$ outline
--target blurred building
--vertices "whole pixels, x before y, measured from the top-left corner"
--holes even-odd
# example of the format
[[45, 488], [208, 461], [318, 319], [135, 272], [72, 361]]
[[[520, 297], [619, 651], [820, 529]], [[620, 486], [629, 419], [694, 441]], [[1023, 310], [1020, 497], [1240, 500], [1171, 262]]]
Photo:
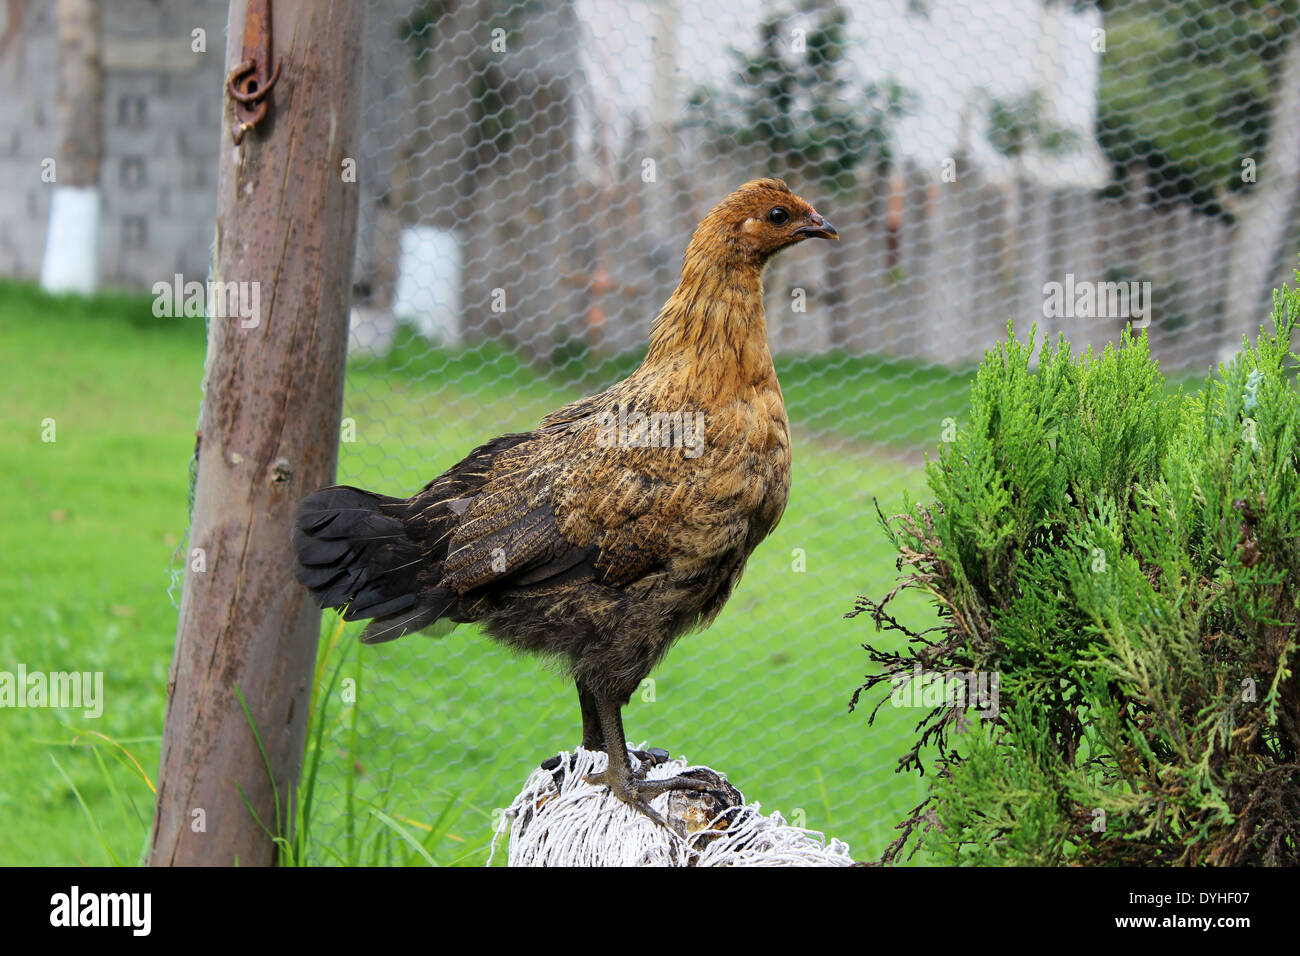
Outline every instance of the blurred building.
[[[769, 328], [777, 351], [886, 354], [957, 366], [978, 361], [984, 347], [1004, 334], [1007, 320], [1098, 347], [1120, 334], [1126, 316], [1049, 316], [1043, 308], [1046, 282], [1150, 281], [1156, 297], [1151, 336], [1158, 355], [1176, 364], [1201, 364], [1257, 323], [1269, 289], [1290, 276], [1300, 194], [1292, 185], [1300, 140], [1300, 66], [1281, 73], [1274, 134], [1250, 232], [1182, 202], [1161, 200], [1138, 180], [1115, 182], [1096, 140], [1104, 25], [1096, 6], [1023, 0], [829, 1], [800, 7], [771, 0], [725, 0], [707, 5], [661, 0], [367, 0], [356, 287], [356, 345], [381, 352], [395, 339], [395, 317], [443, 343], [496, 341], [541, 360], [636, 349], [673, 284], [686, 237], [708, 206], [748, 177], [783, 175], [834, 219], [845, 241], [780, 259], [769, 274]], [[226, 0], [102, 0], [103, 117], [101, 271], [102, 284], [145, 290], [176, 273], [200, 279], [208, 269], [219, 151], [231, 145], [222, 126]], [[703, 88], [735, 92], [739, 78], [733, 49], [754, 52], [763, 19], [780, 14], [780, 48], [789, 54], [818, 13], [833, 8], [846, 14], [843, 70], [853, 90], [886, 80], [907, 90], [913, 103], [889, 130], [889, 170], [857, 169], [852, 189], [831, 189], [791, 156], [686, 124], [690, 96]], [[50, 192], [40, 173], [56, 146], [57, 3], [3, 0], [0, 9], [0, 206], [0, 275], [34, 278], [40, 273]], [[1008, 148], [992, 127], [990, 105], [1027, 103], [1074, 138], [1071, 149]], [[1117, 65], [1146, 51], [1106, 51]], [[1186, 54], [1175, 45], [1158, 52], [1175, 62]]]
[[[141, 290], [176, 272], [198, 277], [206, 275], [213, 226], [224, 49], [225, 0], [111, 0], [102, 4], [100, 49], [103, 78], [103, 141], [100, 175], [103, 199], [100, 256], [102, 283]], [[0, 27], [0, 86], [6, 91], [0, 102], [0, 275], [34, 278], [40, 273], [49, 208], [50, 185], [42, 180], [43, 161], [55, 157], [58, 38], [57, 3], [11, 0], [0, 9], [6, 19]], [[198, 29], [207, 52], [193, 52]]]

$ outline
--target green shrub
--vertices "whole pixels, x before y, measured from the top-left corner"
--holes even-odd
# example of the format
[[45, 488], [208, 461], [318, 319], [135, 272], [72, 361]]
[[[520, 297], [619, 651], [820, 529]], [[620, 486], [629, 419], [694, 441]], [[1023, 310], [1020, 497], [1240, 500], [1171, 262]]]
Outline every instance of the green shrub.
[[[854, 699], [888, 689], [903, 704], [919, 702], [924, 713], [899, 771], [935, 769], [926, 800], [904, 821], [883, 862], [924, 846], [937, 862], [988, 864], [1300, 864], [1300, 685], [1294, 665], [1300, 610], [1300, 405], [1290, 339], [1300, 314], [1300, 293], [1287, 288], [1274, 296], [1273, 325], [1193, 395], [1170, 395], [1142, 337], [1073, 361], [1068, 343], [1044, 345], [1035, 367], [1031, 348], [1012, 339], [987, 353], [972, 388], [970, 418], [926, 470], [934, 501], [881, 521], [899, 552], [899, 585], [879, 602], [860, 597], [855, 610], [907, 640], [865, 645], [873, 667]], [[981, 674], [998, 705], [976, 714], [972, 696], [912, 694], [917, 670], [927, 675]], [[895, 618], [886, 605], [903, 590], [921, 591], [938, 607], [939, 625], [918, 632]]]

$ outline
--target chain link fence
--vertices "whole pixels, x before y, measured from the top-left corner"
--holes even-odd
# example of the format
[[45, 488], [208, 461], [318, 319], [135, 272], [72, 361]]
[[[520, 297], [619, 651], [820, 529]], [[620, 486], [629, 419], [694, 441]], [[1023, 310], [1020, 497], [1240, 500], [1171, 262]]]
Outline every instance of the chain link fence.
[[[789, 507], [714, 627], [680, 642], [625, 710], [628, 736], [724, 770], [752, 801], [849, 842], [859, 860], [878, 856], [919, 791], [918, 781], [892, 772], [919, 713], [885, 706], [873, 727], [846, 707], [865, 667], [863, 620], [843, 620], [857, 594], [888, 591], [896, 561], [875, 517], [925, 493], [924, 456], [963, 425], [966, 388], [983, 351], [1007, 333], [1065, 336], [1080, 350], [1116, 341], [1126, 325], [1144, 330], [1171, 381], [1195, 381], [1265, 318], [1272, 288], [1290, 278], [1300, 235], [1300, 54], [1295, 3], [1260, 0], [1124, 0], [1117, 2], [901, 0], [733, 0], [699, 5], [673, 0], [369, 0], [364, 98], [365, 154], [355, 158], [361, 205], [355, 302], [339, 481], [409, 495], [487, 438], [533, 427], [548, 410], [613, 383], [639, 363], [651, 320], [674, 287], [681, 255], [698, 219], [737, 184], [758, 176], [779, 175], [837, 225], [843, 241], [787, 251], [767, 273], [767, 322], [793, 430], [794, 477]], [[572, 683], [463, 626], [443, 640], [413, 639], [347, 652], [358, 703], [329, 722], [317, 798], [326, 843], [352, 839], [344, 809], [351, 793], [415, 827], [438, 831], [442, 858], [479, 862], [491, 813], [508, 803], [536, 763], [579, 742], [581, 722]]]

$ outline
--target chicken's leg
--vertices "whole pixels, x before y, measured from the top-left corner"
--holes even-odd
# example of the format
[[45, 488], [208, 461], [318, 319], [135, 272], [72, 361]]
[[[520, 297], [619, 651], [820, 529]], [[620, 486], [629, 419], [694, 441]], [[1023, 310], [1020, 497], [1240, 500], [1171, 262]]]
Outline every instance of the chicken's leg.
[[576, 681], [583, 723], [583, 729], [582, 748], [591, 751], [601, 751], [605, 750], [604, 741], [604, 735], [601, 725], [595, 695], [579, 680]]
[[587, 726], [588, 700], [593, 704], [608, 758], [608, 765], [606, 771], [586, 776], [586, 782], [592, 785], [606, 785], [613, 795], [656, 822], [671, 829], [661, 815], [650, 807], [648, 800], [662, 793], [675, 790], [702, 790], [708, 785], [699, 778], [684, 774], [662, 780], [646, 780], [631, 771], [619, 702], [604, 694], [589, 692], [585, 699], [580, 685], [580, 700], [583, 704], [584, 720], [584, 747], [591, 729]]

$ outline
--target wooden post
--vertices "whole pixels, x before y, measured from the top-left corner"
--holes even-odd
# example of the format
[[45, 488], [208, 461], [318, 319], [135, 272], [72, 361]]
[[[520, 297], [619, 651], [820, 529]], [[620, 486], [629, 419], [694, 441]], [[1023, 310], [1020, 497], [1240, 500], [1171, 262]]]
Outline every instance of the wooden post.
[[[269, 96], [268, 115], [235, 146], [230, 132], [235, 117], [228, 97], [219, 137], [220, 165], [213, 271], [209, 297], [209, 338], [198, 475], [187, 566], [169, 692], [150, 865], [272, 865], [277, 849], [263, 826], [276, 830], [276, 797], [280, 808], [280, 833], [289, 836], [294, 789], [300, 776], [320, 614], [293, 576], [289, 528], [301, 496], [333, 481], [337, 458], [357, 209], [356, 177], [343, 175], [357, 155], [362, 53], [361, 3], [275, 3], [272, 12], [273, 59], [282, 59], [282, 74]], [[231, 0], [226, 70], [239, 63], [248, 2]], [[215, 314], [234, 300], [234, 290], [242, 294], [240, 314], [225, 319]], [[237, 692], [241, 691], [266, 751], [265, 762]]]

